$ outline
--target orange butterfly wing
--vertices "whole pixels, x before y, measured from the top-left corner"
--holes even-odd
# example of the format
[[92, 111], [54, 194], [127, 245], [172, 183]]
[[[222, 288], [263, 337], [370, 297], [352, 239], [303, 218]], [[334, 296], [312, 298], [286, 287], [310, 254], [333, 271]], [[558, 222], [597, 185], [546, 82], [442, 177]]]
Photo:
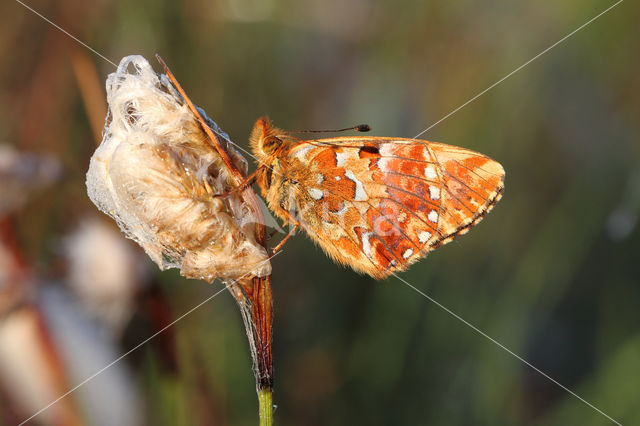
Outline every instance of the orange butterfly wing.
[[299, 184], [295, 200], [301, 226], [334, 260], [377, 278], [383, 278], [395, 271], [402, 271], [432, 250], [466, 232], [480, 220], [497, 203], [503, 192], [504, 170], [500, 164], [481, 154], [458, 147], [420, 140], [392, 138], [347, 137], [308, 141], [294, 146], [287, 154], [288, 166], [282, 170]]

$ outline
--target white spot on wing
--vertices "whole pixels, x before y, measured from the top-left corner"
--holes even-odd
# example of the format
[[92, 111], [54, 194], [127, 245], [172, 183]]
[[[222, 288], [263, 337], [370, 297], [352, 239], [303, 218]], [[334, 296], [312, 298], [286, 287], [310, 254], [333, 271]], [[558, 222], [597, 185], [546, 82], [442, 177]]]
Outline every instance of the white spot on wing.
[[318, 200], [322, 199], [324, 195], [323, 191], [317, 188], [308, 188], [307, 191], [312, 198], [316, 200]]
[[431, 165], [430, 165], [425, 168], [425, 172], [424, 173], [426, 178], [432, 180], [438, 179], [437, 178], [437, 174], [433, 166]]
[[389, 156], [393, 155], [394, 145], [393, 143], [381, 143], [379, 147], [379, 151], [380, 155], [385, 156]]
[[324, 176], [321, 174], [317, 174], [316, 177], [316, 181], [318, 185], [322, 184], [324, 180]]
[[368, 196], [365, 191], [364, 186], [356, 177], [352, 170], [345, 170], [345, 176], [356, 184], [354, 200], [357, 201], [364, 201], [368, 199]]
[[418, 234], [419, 241], [420, 243], [424, 243], [428, 241], [431, 237], [431, 233], [427, 231], [424, 231]]
[[430, 198], [435, 201], [439, 200], [440, 198], [440, 189], [437, 187], [433, 185], [430, 185], [429, 188], [430, 194]]
[[388, 164], [391, 160], [391, 158], [382, 157], [377, 160], [377, 164], [379, 169], [384, 172], [385, 172], [389, 171]]
[[309, 150], [313, 149], [314, 147], [313, 145], [309, 145], [300, 149], [295, 152], [294, 156], [301, 161], [307, 161], [306, 156]]
[[431, 210], [429, 214], [428, 213], [428, 218], [431, 222], [436, 223], [437, 223], [438, 218], [438, 214], [435, 210]]
[[372, 249], [370, 241], [370, 236], [373, 234], [370, 232], [365, 232], [364, 234], [363, 232], [361, 239], [362, 245], [362, 249], [367, 257], [371, 258], [372, 256]]
[[346, 162], [349, 157], [351, 157], [350, 153], [351, 152], [346, 150], [344, 151], [337, 151], [336, 153], [336, 157], [337, 167], [345, 167]]
[[408, 259], [413, 253], [413, 249], [409, 248], [402, 254], [403, 259]]
[[335, 180], [337, 181], [341, 180], [341, 177], [339, 176], [335, 176]]

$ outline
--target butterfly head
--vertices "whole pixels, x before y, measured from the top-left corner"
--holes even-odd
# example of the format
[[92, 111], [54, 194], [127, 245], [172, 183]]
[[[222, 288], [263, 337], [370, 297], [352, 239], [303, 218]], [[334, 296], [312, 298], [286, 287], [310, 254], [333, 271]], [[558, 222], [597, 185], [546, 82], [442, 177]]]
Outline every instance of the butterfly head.
[[286, 133], [282, 130], [272, 126], [271, 121], [266, 117], [260, 117], [255, 123], [250, 138], [250, 143], [254, 154], [258, 160], [263, 161], [274, 154], [284, 143], [283, 138], [286, 137]]

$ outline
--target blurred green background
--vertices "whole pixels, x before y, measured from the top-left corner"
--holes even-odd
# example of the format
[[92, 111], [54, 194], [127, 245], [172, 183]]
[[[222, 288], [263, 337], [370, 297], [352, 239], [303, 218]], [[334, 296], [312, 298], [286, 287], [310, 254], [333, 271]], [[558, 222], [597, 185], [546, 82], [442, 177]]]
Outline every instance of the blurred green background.
[[[505, 197], [477, 228], [412, 267], [402, 277], [625, 425], [640, 423], [640, 234], [636, 226], [640, 209], [640, 31], [640, 4], [628, 0], [422, 136], [479, 151], [501, 162], [507, 171]], [[267, 114], [283, 129], [322, 129], [369, 123], [374, 135], [411, 138], [609, 6], [611, 1], [392, 1], [192, 0], [178, 1], [31, 0], [29, 4], [117, 64], [124, 55], [143, 54], [159, 71], [152, 54], [161, 54], [193, 100], [244, 148], [255, 118]], [[610, 421], [397, 280], [379, 282], [334, 265], [309, 239], [299, 233], [273, 262], [275, 314], [274, 347], [276, 425], [611, 425]], [[64, 164], [63, 180], [30, 202], [13, 222], [28, 262], [43, 275], [54, 274], [58, 261], [54, 242], [86, 216], [98, 212], [87, 197], [83, 179], [97, 140], [89, 118], [104, 113], [104, 80], [115, 68], [12, 0], [0, 6], [0, 139], [24, 150], [55, 154]], [[135, 371], [152, 425], [208, 424], [240, 425], [257, 424], [257, 406], [248, 348], [239, 313], [229, 294], [221, 295], [175, 325], [178, 373], [164, 373], [156, 351], [140, 348]], [[161, 273], [153, 266], [176, 318], [221, 287], [183, 279], [174, 271]]]

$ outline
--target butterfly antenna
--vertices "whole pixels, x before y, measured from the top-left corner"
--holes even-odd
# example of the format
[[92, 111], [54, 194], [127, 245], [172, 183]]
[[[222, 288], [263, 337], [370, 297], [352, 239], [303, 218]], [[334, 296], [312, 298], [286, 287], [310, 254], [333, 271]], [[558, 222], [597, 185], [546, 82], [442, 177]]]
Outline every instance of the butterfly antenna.
[[367, 124], [361, 124], [343, 129], [323, 130], [302, 130], [292, 131], [289, 133], [322, 133], [339, 132], [353, 130], [360, 132], [367, 132], [371, 130], [371, 127]]

